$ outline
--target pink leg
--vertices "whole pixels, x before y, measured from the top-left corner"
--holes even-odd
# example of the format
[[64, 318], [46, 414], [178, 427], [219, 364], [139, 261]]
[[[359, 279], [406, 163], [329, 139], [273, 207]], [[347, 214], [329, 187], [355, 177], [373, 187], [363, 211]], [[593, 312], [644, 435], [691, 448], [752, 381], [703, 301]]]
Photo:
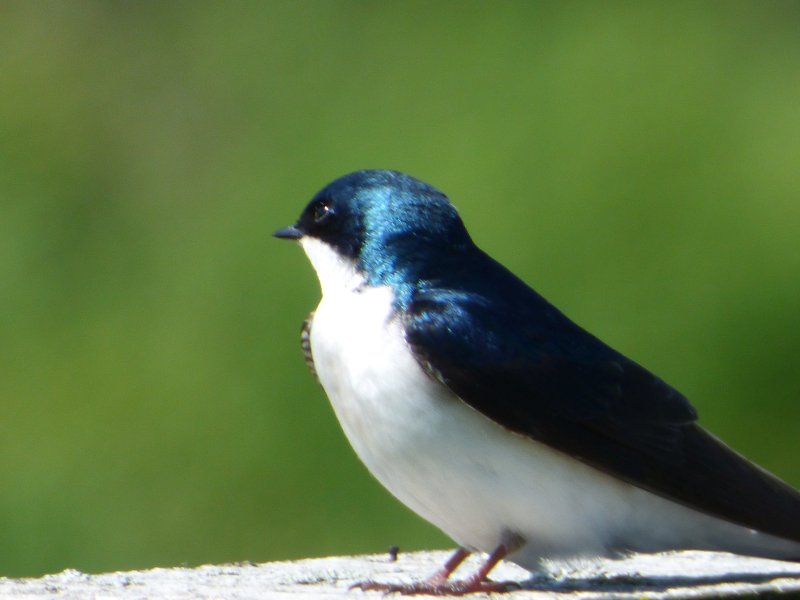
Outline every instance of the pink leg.
[[514, 588], [519, 588], [519, 584], [515, 582], [499, 582], [489, 581], [487, 577], [490, 571], [506, 556], [511, 552], [519, 547], [520, 541], [514, 545], [501, 544], [491, 553], [487, 559], [474, 574], [463, 580], [445, 583], [445, 587], [450, 588], [443, 592], [444, 594], [461, 595], [482, 592], [504, 592]]
[[469, 556], [471, 552], [460, 546], [449, 558], [443, 566], [435, 573], [426, 580], [424, 584], [435, 586], [444, 584], [453, 572], [462, 564], [465, 559]]
[[398, 593], [404, 595], [453, 595], [457, 596], [481, 592], [502, 592], [520, 586], [514, 582], [494, 582], [486, 579], [490, 571], [507, 555], [521, 546], [522, 540], [515, 537], [512, 541], [500, 544], [474, 574], [463, 580], [453, 581], [448, 581], [449, 577], [456, 569], [469, 555], [469, 551], [463, 548], [457, 549], [440, 570], [424, 581], [406, 584], [389, 584], [367, 581], [354, 584], [351, 588], [356, 588], [366, 591], [381, 591], [385, 593]]

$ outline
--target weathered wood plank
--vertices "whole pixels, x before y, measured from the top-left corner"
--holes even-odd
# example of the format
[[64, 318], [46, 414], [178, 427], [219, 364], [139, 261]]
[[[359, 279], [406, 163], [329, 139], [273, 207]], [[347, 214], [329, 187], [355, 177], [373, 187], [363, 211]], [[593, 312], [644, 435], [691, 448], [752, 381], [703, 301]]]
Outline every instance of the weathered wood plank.
[[[50, 597], [65, 599], [102, 598], [128, 600], [157, 597], [165, 600], [212, 599], [244, 600], [294, 598], [306, 599], [381, 598], [379, 593], [349, 590], [350, 585], [361, 580], [406, 581], [424, 576], [437, 568], [448, 554], [444, 552], [400, 553], [396, 562], [388, 555], [325, 558], [254, 565], [237, 564], [188, 568], [169, 568], [90, 575], [71, 570], [38, 578], [18, 579], [0, 578], [0, 597], [32, 600]], [[684, 552], [656, 555], [641, 555], [618, 561], [585, 561], [577, 563], [547, 563], [548, 574], [532, 577], [514, 565], [502, 564], [493, 572], [493, 578], [521, 581], [524, 589], [504, 594], [511, 600], [536, 600], [557, 598], [586, 600], [637, 599], [731, 598], [800, 597], [800, 564], [761, 560], [722, 554]], [[472, 558], [459, 572], [464, 573], [478, 564]]]

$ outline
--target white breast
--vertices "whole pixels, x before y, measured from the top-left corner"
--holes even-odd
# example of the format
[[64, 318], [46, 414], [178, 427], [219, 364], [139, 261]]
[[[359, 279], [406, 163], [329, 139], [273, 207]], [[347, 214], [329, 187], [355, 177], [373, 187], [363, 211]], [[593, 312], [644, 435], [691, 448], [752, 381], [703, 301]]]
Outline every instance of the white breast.
[[316, 371], [350, 443], [372, 474], [403, 503], [465, 546], [488, 553], [509, 533], [520, 535], [529, 543], [510, 559], [528, 569], [537, 568], [540, 557], [604, 555], [623, 550], [657, 551], [677, 548], [726, 549], [746, 553], [797, 552], [797, 545], [750, 531], [701, 514], [610, 477], [530, 439], [513, 434], [480, 414], [422, 371], [406, 343], [401, 324], [392, 309], [393, 293], [389, 287], [369, 287], [350, 262], [343, 260], [325, 244], [305, 237], [301, 242], [319, 276], [323, 293], [311, 327], [311, 345]]

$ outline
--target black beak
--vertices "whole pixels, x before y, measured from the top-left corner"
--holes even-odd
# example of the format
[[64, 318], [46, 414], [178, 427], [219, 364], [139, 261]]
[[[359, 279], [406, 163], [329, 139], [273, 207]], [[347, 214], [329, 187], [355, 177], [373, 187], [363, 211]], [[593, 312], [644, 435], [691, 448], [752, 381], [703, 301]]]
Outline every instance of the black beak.
[[303, 234], [296, 226], [292, 225], [278, 230], [273, 233], [274, 237], [282, 239], [297, 240], [301, 238]]

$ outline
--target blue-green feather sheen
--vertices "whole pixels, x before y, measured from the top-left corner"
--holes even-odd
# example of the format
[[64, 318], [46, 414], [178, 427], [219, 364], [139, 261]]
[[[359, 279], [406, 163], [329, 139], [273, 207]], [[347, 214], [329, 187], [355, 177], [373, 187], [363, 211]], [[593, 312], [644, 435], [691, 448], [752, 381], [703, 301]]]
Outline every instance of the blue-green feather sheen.
[[396, 308], [406, 308], [415, 290], [423, 290], [437, 283], [447, 274], [457, 255], [462, 262], [464, 253], [476, 250], [457, 212], [444, 194], [430, 185], [404, 174], [393, 171], [358, 171], [334, 183], [335, 188], [321, 191], [348, 205], [338, 207], [361, 218], [351, 221], [355, 231], [349, 232], [350, 237], [361, 246], [357, 256], [358, 269], [364, 274], [369, 285], [389, 285], [394, 290]]

